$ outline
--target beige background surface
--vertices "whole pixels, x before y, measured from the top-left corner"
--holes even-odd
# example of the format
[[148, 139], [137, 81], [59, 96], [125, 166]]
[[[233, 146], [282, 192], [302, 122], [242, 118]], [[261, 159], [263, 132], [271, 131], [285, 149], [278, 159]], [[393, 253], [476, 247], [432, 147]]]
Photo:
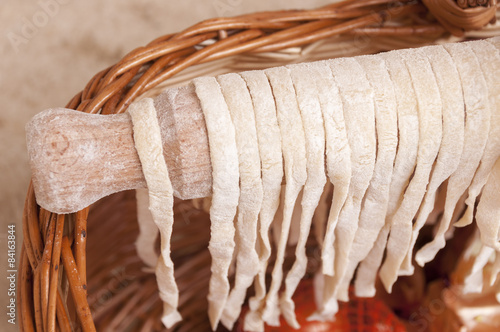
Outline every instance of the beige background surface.
[[129, 51], [161, 35], [181, 30], [203, 19], [219, 16], [231, 16], [255, 11], [291, 8], [312, 8], [328, 2], [327, 0], [226, 0], [186, 0], [182, 1], [162, 0], [125, 1], [121, 0], [0, 0], [0, 207], [0, 301], [1, 311], [0, 330], [5, 331], [18, 331], [17, 326], [7, 326], [5, 308], [8, 302], [6, 273], [7, 269], [7, 245], [6, 240], [7, 224], [17, 224], [17, 251], [19, 255], [22, 239], [20, 222], [25, 194], [30, 176], [25, 145], [24, 125], [33, 115], [47, 108], [64, 106], [71, 97], [81, 90], [90, 78], [100, 70], [116, 62]]

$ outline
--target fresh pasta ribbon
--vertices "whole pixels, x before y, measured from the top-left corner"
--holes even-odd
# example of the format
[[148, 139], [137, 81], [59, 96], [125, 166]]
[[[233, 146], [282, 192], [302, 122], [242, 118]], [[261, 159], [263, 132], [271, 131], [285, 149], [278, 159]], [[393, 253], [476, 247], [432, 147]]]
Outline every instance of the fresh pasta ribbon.
[[497, 47], [488, 41], [477, 41], [475, 45], [481, 45], [481, 47], [470, 47], [479, 59], [481, 57], [480, 65], [488, 86], [491, 117], [491, 122], [489, 135], [479, 167], [468, 190], [468, 196], [466, 200], [467, 207], [465, 212], [461, 219], [454, 226], [465, 226], [471, 224], [472, 222], [476, 200], [485, 184], [489, 174], [491, 172], [496, 161], [500, 156], [500, 112], [497, 111], [500, 104], [500, 84], [498, 84], [497, 78], [487, 73], [500, 71], [500, 54], [498, 48], [500, 45], [497, 41]]
[[373, 176], [365, 196], [359, 219], [359, 226], [356, 232], [352, 249], [349, 255], [349, 265], [342, 282], [339, 295], [345, 300], [348, 296], [348, 289], [356, 268], [360, 262], [367, 256], [374, 244], [380, 231], [385, 223], [389, 196], [390, 182], [395, 160], [398, 142], [397, 107], [394, 85], [390, 77], [385, 61], [380, 56], [365, 56], [356, 58], [366, 74], [374, 93], [375, 119], [377, 138], [377, 154]]
[[149, 207], [149, 194], [147, 189], [136, 189], [137, 213], [137, 218], [139, 229], [139, 234], [136, 240], [135, 245], [139, 257], [149, 268], [153, 269], [157, 265], [158, 256], [155, 249], [156, 240], [159, 233], [158, 228], [155, 223]]
[[445, 234], [449, 226], [459, 199], [469, 186], [482, 157], [488, 137], [490, 122], [490, 113], [488, 93], [488, 88], [476, 56], [467, 44], [446, 44], [444, 46], [454, 60], [462, 82], [466, 117], [465, 124], [465, 138], [462, 156], [457, 169], [450, 177], [448, 181], [447, 193], [444, 213], [434, 239], [417, 252], [416, 261], [421, 265], [432, 260], [439, 250], [445, 246]]
[[329, 61], [330, 68], [338, 84], [343, 103], [343, 109], [347, 132], [348, 141], [351, 148], [351, 159], [352, 175], [348, 195], [339, 216], [339, 220], [336, 227], [334, 246], [335, 251], [334, 262], [334, 276], [325, 276], [325, 286], [322, 311], [321, 316], [327, 319], [332, 319], [338, 308], [336, 304], [337, 296], [342, 280], [348, 268], [348, 259], [358, 227], [359, 216], [363, 199], [373, 174], [376, 154], [375, 114], [373, 98], [373, 91], [360, 64], [353, 58], [343, 58]]
[[273, 326], [279, 326], [279, 321], [278, 292], [281, 286], [281, 282], [283, 277], [283, 272], [282, 268], [292, 215], [296, 200], [306, 181], [307, 176], [306, 163], [306, 159], [305, 136], [300, 111], [295, 95], [293, 83], [290, 76], [289, 69], [282, 67], [270, 69], [264, 71], [268, 78], [271, 86], [276, 104], [277, 113], [277, 117], [281, 135], [284, 164], [283, 164], [286, 181], [283, 212], [283, 216], [276, 256], [275, 264], [273, 268], [271, 285], [267, 294], [265, 308], [263, 312], [263, 318], [266, 323]]
[[155, 272], [161, 298], [164, 304], [162, 322], [168, 329], [182, 319], [177, 309], [179, 297], [179, 293], [174, 276], [174, 267], [170, 255], [170, 241], [174, 219], [173, 206], [174, 202], [172, 185], [169, 179], [167, 166], [163, 154], [160, 126], [159, 126], [154, 103], [150, 97], [131, 104], [128, 109], [133, 125], [135, 146], [141, 162], [149, 193], [149, 208], [160, 233], [161, 243], [160, 255], [157, 263]]
[[333, 245], [335, 237], [335, 231], [340, 213], [343, 207], [348, 195], [352, 175], [351, 156], [351, 149], [349, 145], [343, 110], [343, 104], [338, 85], [331, 72], [328, 61], [318, 62], [318, 70], [316, 80], [323, 117], [326, 141], [326, 165], [328, 177], [334, 188], [332, 201], [325, 232], [321, 253], [323, 274], [333, 277], [334, 271], [334, 261], [332, 258], [334, 254], [334, 249]]
[[280, 131], [277, 118], [275, 103], [267, 77], [262, 71], [242, 72], [241, 77], [245, 80], [252, 99], [258, 142], [262, 173], [262, 188], [263, 194], [261, 208], [259, 212], [257, 250], [259, 257], [259, 264], [255, 281], [255, 295], [249, 299], [250, 310], [245, 319], [245, 329], [252, 331], [264, 331], [264, 322], [261, 316], [265, 306], [266, 287], [265, 279], [268, 262], [271, 252], [271, 246], [269, 236], [270, 227], [279, 205], [282, 179], [284, 173]]
[[396, 280], [399, 269], [406, 255], [408, 246], [411, 241], [412, 229], [412, 221], [415, 216], [424, 197], [432, 168], [440, 147], [442, 136], [442, 104], [435, 79], [429, 61], [422, 51], [418, 50], [403, 50], [398, 52], [405, 64], [410, 75], [417, 100], [417, 105], [419, 121], [419, 138], [416, 165], [413, 176], [406, 189], [402, 200], [392, 219], [385, 260], [380, 270], [380, 277], [387, 291], [391, 291], [393, 284]]
[[289, 325], [296, 329], [300, 327], [295, 316], [292, 296], [305, 273], [307, 265], [306, 244], [308, 238], [314, 212], [319, 203], [326, 182], [325, 165], [325, 137], [322, 113], [314, 78], [311, 72], [317, 72], [314, 64], [301, 64], [289, 66], [291, 76], [295, 89], [304, 129], [306, 146], [306, 161], [307, 177], [302, 194], [299, 234], [295, 252], [296, 259], [285, 280], [285, 288], [280, 299], [280, 305], [281, 311]]
[[211, 236], [209, 244], [209, 248], [212, 258], [211, 276], [209, 286], [209, 316], [213, 331], [215, 330], [221, 317], [229, 295], [230, 287], [228, 277], [228, 272], [230, 267], [235, 246], [234, 238], [235, 232], [233, 221], [235, 217], [240, 194], [239, 185], [239, 165], [234, 126], [231, 120], [230, 114], [219, 85], [215, 78], [209, 77], [202, 77], [194, 80], [195, 91], [200, 101], [206, 122], [212, 167], [213, 186], [212, 203], [210, 208], [211, 230]]
[[397, 209], [403, 198], [403, 194], [406, 187], [414, 170], [417, 156], [417, 147], [419, 136], [418, 128], [419, 122], [417, 111], [417, 101], [410, 75], [401, 57], [395, 52], [389, 52], [380, 55], [387, 67], [394, 87], [396, 98], [398, 126], [398, 145], [391, 178], [387, 208], [384, 225], [380, 231], [371, 250], [360, 264], [356, 275], [355, 284], [355, 291], [357, 296], [361, 296], [370, 297], [375, 295], [375, 283], [378, 270], [382, 262], [391, 226], [392, 219]]
[[235, 129], [236, 144], [238, 152], [240, 181], [240, 193], [236, 226], [236, 242], [237, 246], [235, 284], [229, 295], [222, 317], [222, 322], [230, 331], [239, 316], [241, 307], [244, 302], [247, 288], [252, 284], [259, 267], [259, 259], [256, 248], [258, 216], [260, 211], [263, 197], [263, 191], [261, 177], [259, 150], [252, 101], [245, 82], [238, 74], [228, 74], [216, 77], [228, 106]]
[[449, 53], [441, 46], [435, 47], [426, 47], [421, 49], [423, 53], [427, 56], [431, 65], [439, 91], [442, 104], [442, 139], [435, 165], [419, 213], [413, 226], [411, 242], [410, 242], [407, 253], [399, 274], [404, 274], [411, 275], [414, 270], [412, 264], [413, 250], [420, 231], [428, 219], [434, 206], [438, 189], [455, 171], [458, 167], [462, 152], [464, 143], [464, 103], [462, 90], [462, 86], [458, 72]]

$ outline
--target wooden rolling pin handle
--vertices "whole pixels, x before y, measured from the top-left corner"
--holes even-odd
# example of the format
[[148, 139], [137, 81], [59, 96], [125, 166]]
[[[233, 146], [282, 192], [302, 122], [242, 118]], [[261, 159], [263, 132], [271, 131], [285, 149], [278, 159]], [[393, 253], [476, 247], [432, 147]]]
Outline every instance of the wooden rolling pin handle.
[[[103, 197], [120, 191], [147, 187], [134, 143], [131, 119], [127, 113], [116, 115], [94, 115], [61, 108], [45, 110], [35, 116], [27, 125], [27, 143], [34, 188], [38, 204], [47, 210], [58, 213], [70, 213], [83, 209]], [[210, 196], [212, 186], [211, 169], [207, 134], [201, 106], [192, 86], [186, 86], [167, 90], [154, 99], [162, 135], [163, 150], [175, 196], [184, 199]]]

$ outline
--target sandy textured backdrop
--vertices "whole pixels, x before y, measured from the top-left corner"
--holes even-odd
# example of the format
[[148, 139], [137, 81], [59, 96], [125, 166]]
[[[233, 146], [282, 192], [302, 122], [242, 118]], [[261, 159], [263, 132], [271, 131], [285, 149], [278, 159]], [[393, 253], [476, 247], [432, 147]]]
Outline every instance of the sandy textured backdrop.
[[30, 176], [25, 145], [24, 124], [35, 114], [49, 107], [64, 106], [71, 97], [81, 90], [89, 79], [100, 70], [114, 63], [129, 51], [163, 34], [181, 30], [203, 19], [219, 16], [229, 16], [263, 10], [294, 8], [310, 8], [329, 2], [325, 0], [310, 0], [306, 2], [299, 0], [186, 0], [182, 1], [158, 0], [125, 1], [121, 0], [88, 0], [84, 1], [70, 0], [0, 0], [0, 99], [1, 103], [0, 122], [0, 276], [0, 305], [3, 309], [0, 324], [2, 331], [17, 331], [16, 326], [7, 326], [4, 311], [9, 299], [6, 275], [7, 267], [6, 251], [7, 224], [17, 224], [17, 253], [19, 254], [22, 240], [20, 222], [24, 197]]

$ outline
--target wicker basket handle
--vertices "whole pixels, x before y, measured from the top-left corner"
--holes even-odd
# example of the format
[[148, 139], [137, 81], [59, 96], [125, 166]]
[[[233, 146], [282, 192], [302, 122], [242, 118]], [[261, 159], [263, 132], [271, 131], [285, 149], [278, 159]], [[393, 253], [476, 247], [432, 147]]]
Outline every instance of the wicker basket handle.
[[[58, 213], [70, 213], [83, 209], [101, 198], [116, 192], [130, 189], [145, 188], [146, 184], [137, 152], [134, 146], [132, 124], [128, 113], [112, 115], [89, 114], [62, 108], [55, 108], [39, 113], [27, 125], [27, 142], [34, 187], [38, 204], [47, 210]], [[205, 124], [199, 101], [192, 86], [169, 89], [154, 99], [162, 132], [164, 152], [176, 198], [188, 199], [209, 196], [211, 189], [211, 169]]]

